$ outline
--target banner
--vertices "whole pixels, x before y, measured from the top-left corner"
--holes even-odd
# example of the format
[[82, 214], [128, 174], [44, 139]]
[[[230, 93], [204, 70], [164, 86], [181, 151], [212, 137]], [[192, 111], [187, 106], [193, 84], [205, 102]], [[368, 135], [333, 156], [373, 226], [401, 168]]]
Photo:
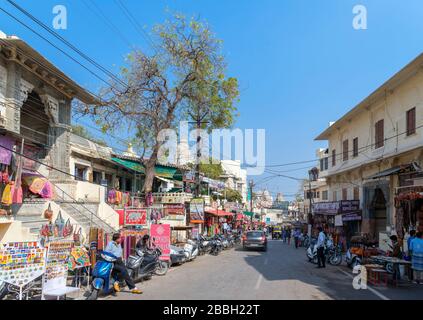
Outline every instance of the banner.
[[185, 205], [183, 204], [165, 204], [164, 207], [164, 214], [165, 216], [170, 215], [184, 215], [185, 213]]
[[152, 224], [151, 226], [150, 233], [150, 237], [152, 241], [152, 242], [155, 246], [160, 248], [162, 252], [162, 256], [159, 258], [162, 260], [170, 260], [170, 246], [171, 228], [169, 224]]
[[196, 198], [198, 199], [192, 199], [190, 203], [190, 222], [193, 223], [203, 223], [204, 221], [204, 199], [200, 198]]
[[142, 226], [147, 224], [147, 210], [145, 209], [125, 209], [124, 220], [124, 225], [127, 226]]

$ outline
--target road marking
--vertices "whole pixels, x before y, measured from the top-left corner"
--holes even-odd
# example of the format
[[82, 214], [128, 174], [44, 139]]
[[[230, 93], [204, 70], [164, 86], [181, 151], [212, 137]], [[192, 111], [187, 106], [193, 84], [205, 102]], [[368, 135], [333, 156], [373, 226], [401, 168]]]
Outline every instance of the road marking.
[[[367, 284], [367, 289], [374, 294], [383, 300], [392, 300], [390, 299], [376, 290], [372, 288], [368, 285]], [[351, 278], [354, 279], [354, 277], [350, 274], [344, 271], [339, 268], [337, 268], [338, 270], [346, 275]]]
[[261, 284], [263, 276], [261, 275], [263, 274], [260, 274], [255, 287], [255, 290], [258, 290]]

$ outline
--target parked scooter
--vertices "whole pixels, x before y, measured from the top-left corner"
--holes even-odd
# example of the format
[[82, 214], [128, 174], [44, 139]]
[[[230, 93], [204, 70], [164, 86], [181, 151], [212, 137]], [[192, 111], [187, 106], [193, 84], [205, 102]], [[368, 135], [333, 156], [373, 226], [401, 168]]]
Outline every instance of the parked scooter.
[[342, 249], [340, 245], [336, 246], [332, 244], [332, 246], [328, 247], [327, 252], [327, 259], [330, 265], [340, 265], [342, 262]]
[[117, 282], [117, 277], [113, 270], [114, 263], [117, 259], [117, 257], [107, 252], [102, 251], [99, 255], [100, 258], [96, 263], [92, 273], [93, 277], [91, 285], [91, 291], [86, 300], [97, 300], [99, 293], [101, 292], [106, 295], [114, 293], [114, 289], [113, 285], [116, 280]]
[[346, 253], [346, 260], [347, 266], [353, 269], [354, 269], [355, 266], [360, 265], [361, 265], [361, 259], [358, 255], [351, 253], [351, 251], [349, 248]]
[[158, 247], [153, 250], [147, 250], [143, 251], [139, 249], [135, 249], [135, 255], [131, 255], [128, 259], [126, 265], [128, 272], [129, 276], [136, 282], [142, 281], [147, 279], [151, 279], [154, 274], [162, 276], [166, 274], [170, 265], [165, 261], [160, 260], [161, 251]]
[[190, 261], [195, 259], [198, 256], [199, 252], [198, 244], [195, 241], [188, 239], [186, 244], [184, 246], [184, 252], [186, 257], [186, 261]]

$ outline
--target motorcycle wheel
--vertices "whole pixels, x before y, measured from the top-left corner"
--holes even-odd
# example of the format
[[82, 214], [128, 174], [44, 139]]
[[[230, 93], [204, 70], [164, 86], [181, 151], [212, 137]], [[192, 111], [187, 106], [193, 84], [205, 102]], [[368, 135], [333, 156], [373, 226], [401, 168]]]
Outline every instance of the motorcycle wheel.
[[387, 263], [385, 268], [388, 273], [392, 274], [394, 273], [393, 264], [389, 263]]
[[317, 264], [318, 262], [318, 260], [317, 255], [313, 257], [312, 262], [313, 264]]
[[335, 254], [329, 257], [329, 264], [334, 265], [340, 265], [342, 261], [342, 255]]
[[155, 273], [155, 274], [159, 276], [165, 276], [169, 268], [169, 264], [167, 262], [163, 261], [159, 261], [158, 267], [156, 268]]
[[98, 299], [99, 291], [99, 290], [93, 288], [91, 292], [87, 298], [86, 300], [96, 300]]

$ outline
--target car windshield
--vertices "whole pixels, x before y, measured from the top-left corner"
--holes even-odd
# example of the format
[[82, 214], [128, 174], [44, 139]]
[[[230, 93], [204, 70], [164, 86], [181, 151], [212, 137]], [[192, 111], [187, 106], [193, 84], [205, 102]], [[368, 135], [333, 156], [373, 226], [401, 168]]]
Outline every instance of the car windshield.
[[263, 236], [263, 232], [259, 231], [255, 232], [249, 232], [247, 233], [247, 237], [254, 238], [261, 237]]

